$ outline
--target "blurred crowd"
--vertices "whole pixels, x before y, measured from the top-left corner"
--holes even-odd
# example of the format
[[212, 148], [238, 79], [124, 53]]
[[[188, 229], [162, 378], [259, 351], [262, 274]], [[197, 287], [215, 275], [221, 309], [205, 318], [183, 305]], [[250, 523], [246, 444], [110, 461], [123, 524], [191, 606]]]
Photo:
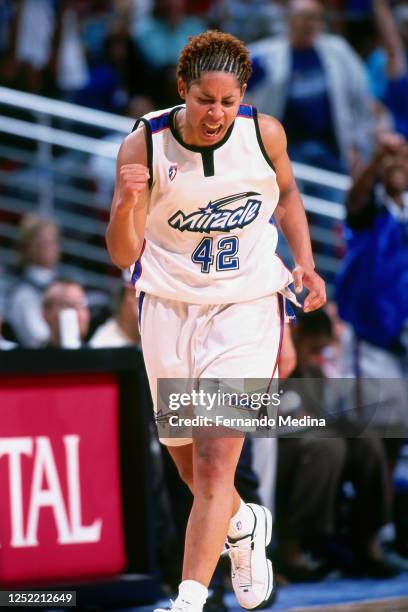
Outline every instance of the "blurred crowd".
[[128, 274], [124, 273], [117, 295], [113, 297], [107, 308], [93, 307], [87, 295], [87, 288], [83, 286], [77, 275], [63, 276], [59, 268], [61, 252], [60, 245], [60, 231], [54, 220], [30, 214], [22, 218], [18, 242], [17, 264], [18, 278], [0, 298], [0, 324], [4, 313], [3, 331], [7, 339], [0, 334], [0, 348], [78, 348], [86, 344], [93, 347], [117, 347], [133, 345], [139, 346], [140, 342], [138, 327], [138, 305]]
[[[318, 168], [350, 175], [353, 183], [345, 199], [345, 252], [336, 281], [336, 292], [327, 308], [306, 316], [299, 313], [297, 326], [286, 329], [279, 371], [283, 377], [309, 378], [392, 379], [402, 383], [393, 385], [376, 415], [377, 434], [368, 436], [309, 436], [247, 441], [238, 471], [237, 485], [247, 502], [261, 500], [276, 510], [275, 568], [283, 582], [317, 580], [336, 569], [351, 575], [389, 577], [408, 567], [408, 477], [397, 482], [398, 467], [406, 456], [408, 351], [408, 3], [385, 0], [289, 0], [31, 0], [0, 0], [0, 84], [132, 117], [179, 103], [175, 85], [175, 64], [187, 37], [213, 27], [234, 33], [249, 44], [254, 66], [246, 101], [279, 118], [287, 131], [290, 158]], [[53, 220], [30, 215], [21, 219], [16, 257], [18, 279], [0, 299], [1, 348], [55, 348], [139, 346], [137, 300], [125, 274], [118, 294], [103, 313], [92, 308], [87, 289], [77, 279], [64, 277], [59, 269], [61, 232]], [[181, 536], [191, 500], [164, 453], [161, 468], [177, 521], [174, 527], [181, 560]], [[329, 186], [305, 187], [311, 195], [338, 202], [338, 194]], [[169, 561], [162, 550], [163, 577], [172, 584], [174, 564], [174, 542]], [[98, 172], [108, 181], [101, 188], [102, 199], [109, 199], [114, 175], [104, 165]], [[367, 416], [349, 406], [350, 422], [355, 427], [367, 422]], [[304, 401], [296, 409], [297, 414], [313, 414], [317, 407]], [[384, 546], [384, 526], [394, 525], [390, 545]], [[215, 581], [215, 592], [222, 593], [222, 580]], [[219, 600], [213, 610], [223, 610]]]
[[291, 156], [332, 169], [346, 172], [356, 169], [361, 158], [368, 158], [377, 132], [393, 129], [407, 137], [408, 131], [408, 83], [406, 58], [408, 38], [408, 7], [403, 1], [377, 0], [293, 0], [289, 2], [269, 0], [0, 0], [0, 81], [3, 85], [65, 100], [107, 111], [138, 116], [154, 108], [168, 107], [178, 102], [175, 85], [175, 67], [179, 53], [189, 36], [212, 27], [232, 32], [249, 44], [254, 63], [254, 73], [250, 83], [248, 100], [282, 120], [288, 132]]

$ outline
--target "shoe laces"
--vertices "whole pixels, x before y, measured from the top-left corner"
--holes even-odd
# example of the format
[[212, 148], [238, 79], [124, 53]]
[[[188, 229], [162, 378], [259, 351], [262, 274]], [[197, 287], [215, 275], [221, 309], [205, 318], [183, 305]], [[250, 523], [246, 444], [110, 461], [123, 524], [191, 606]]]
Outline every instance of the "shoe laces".
[[252, 583], [251, 561], [252, 549], [252, 539], [248, 537], [238, 543], [233, 544], [229, 543], [230, 548], [229, 553], [232, 565], [232, 569], [233, 577], [238, 579], [239, 587], [250, 586]]

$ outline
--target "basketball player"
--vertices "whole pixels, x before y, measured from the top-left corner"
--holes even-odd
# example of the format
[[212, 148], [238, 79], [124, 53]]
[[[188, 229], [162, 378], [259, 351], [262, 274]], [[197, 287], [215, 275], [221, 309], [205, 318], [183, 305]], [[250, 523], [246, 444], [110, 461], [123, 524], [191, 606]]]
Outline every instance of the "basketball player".
[[[107, 235], [108, 250], [114, 263], [123, 268], [133, 265], [133, 278], [140, 301], [140, 323], [143, 351], [154, 404], [157, 411], [157, 378], [269, 378], [275, 375], [281, 335], [284, 294], [293, 279], [298, 292], [305, 286], [309, 291], [303, 310], [312, 311], [325, 303], [324, 281], [315, 273], [307, 222], [286, 152], [286, 138], [280, 123], [270, 116], [258, 116], [255, 109], [242, 103], [251, 68], [249, 56], [243, 43], [227, 33], [209, 31], [191, 38], [181, 53], [178, 68], [178, 91], [185, 104], [146, 115], [136, 130], [124, 140], [118, 156], [116, 185]], [[225, 541], [232, 561], [232, 584], [238, 600], [243, 609], [265, 607], [272, 590], [272, 567], [264, 551], [271, 538], [272, 519], [268, 508], [242, 502], [234, 488], [234, 475], [244, 439], [235, 437], [162, 438], [182, 477], [195, 495], [187, 528], [182, 578], [177, 599], [169, 609], [175, 612], [202, 612], [208, 593], [208, 586]], [[277, 222], [288, 240], [296, 264], [292, 275], [276, 255]]]

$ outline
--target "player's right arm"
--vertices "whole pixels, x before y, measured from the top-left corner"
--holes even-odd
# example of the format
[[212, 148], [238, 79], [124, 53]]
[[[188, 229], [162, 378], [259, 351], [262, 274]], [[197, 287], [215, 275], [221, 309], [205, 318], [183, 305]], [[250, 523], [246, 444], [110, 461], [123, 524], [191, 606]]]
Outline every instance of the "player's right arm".
[[122, 143], [117, 160], [115, 188], [112, 204], [110, 219], [106, 233], [107, 248], [113, 263], [123, 269], [127, 268], [139, 258], [143, 243], [149, 198], [147, 156], [144, 126], [140, 126], [136, 131], [131, 133]]

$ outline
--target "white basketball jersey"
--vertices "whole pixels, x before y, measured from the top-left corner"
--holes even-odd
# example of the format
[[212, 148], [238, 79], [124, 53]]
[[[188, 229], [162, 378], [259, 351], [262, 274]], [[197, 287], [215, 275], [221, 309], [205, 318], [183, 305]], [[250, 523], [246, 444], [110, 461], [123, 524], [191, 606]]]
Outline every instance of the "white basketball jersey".
[[290, 272], [275, 253], [278, 236], [277, 230], [271, 219], [278, 202], [279, 191], [274, 170], [263, 146], [259, 130], [256, 109], [247, 105], [241, 105], [236, 119], [221, 141], [213, 145], [202, 147], [185, 144], [175, 129], [175, 115], [182, 106], [147, 114], [142, 120], [147, 128], [151, 192], [143, 249], [139, 259], [132, 268], [132, 280], [137, 290], [160, 297], [192, 303], [219, 304], [248, 301], [274, 293], [286, 287], [292, 280]]

